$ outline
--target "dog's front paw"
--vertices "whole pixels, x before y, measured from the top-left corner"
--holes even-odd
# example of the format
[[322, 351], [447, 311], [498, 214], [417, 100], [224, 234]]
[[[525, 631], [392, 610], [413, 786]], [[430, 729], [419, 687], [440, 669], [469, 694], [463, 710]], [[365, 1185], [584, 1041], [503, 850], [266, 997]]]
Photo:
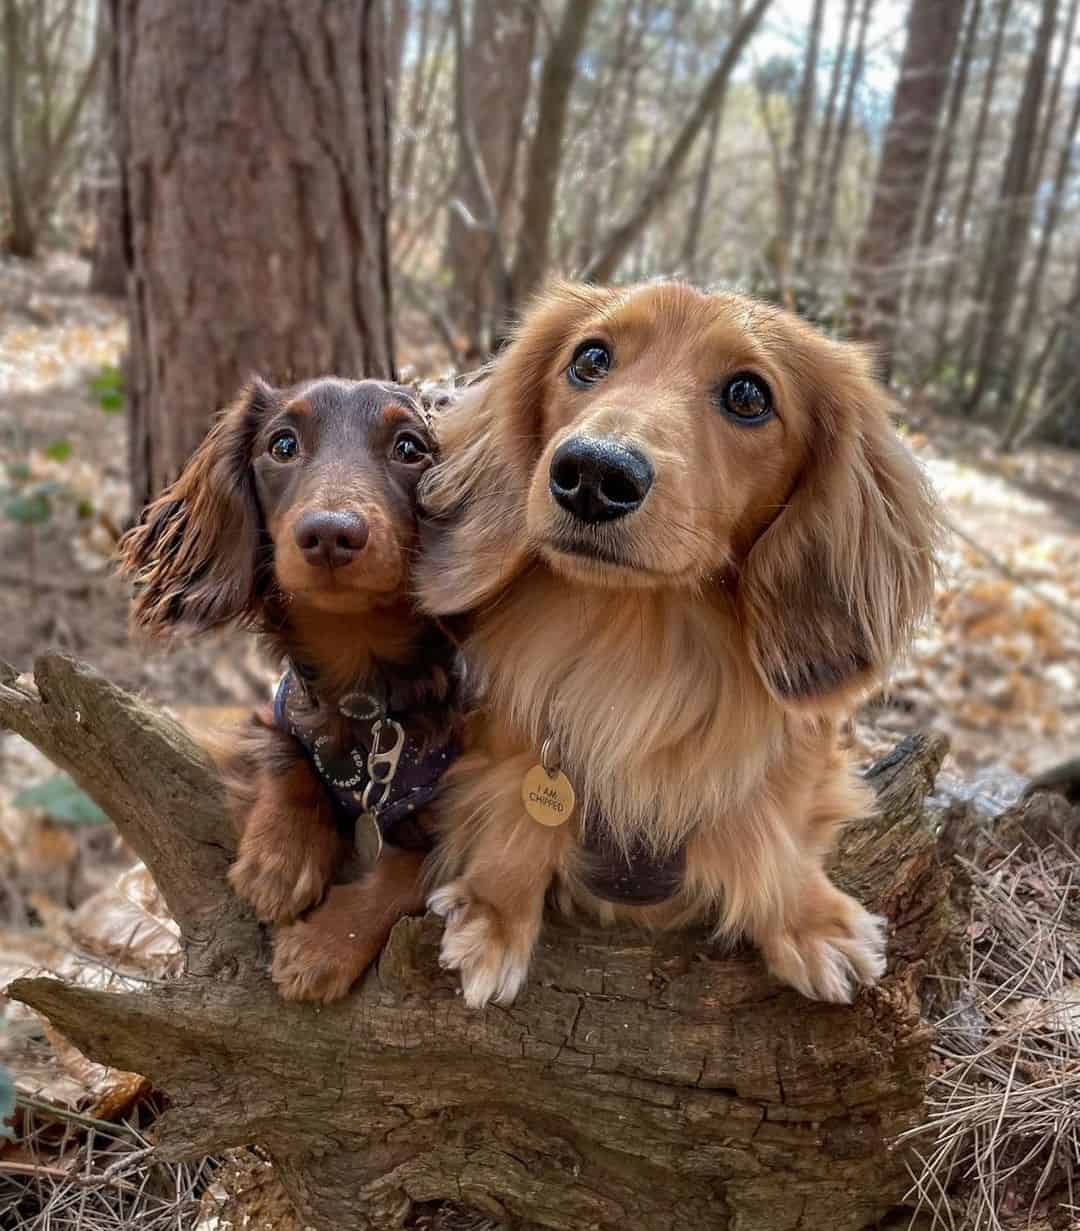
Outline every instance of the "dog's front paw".
[[508, 1004], [514, 1000], [526, 980], [532, 945], [532, 935], [513, 936], [513, 929], [494, 907], [476, 897], [464, 880], [458, 880], [436, 891], [428, 899], [428, 908], [445, 919], [445, 926], [440, 953], [440, 964], [444, 969], [459, 970], [465, 1003], [472, 1008], [480, 1008], [492, 1000], [500, 1004]]
[[252, 906], [260, 920], [269, 923], [289, 923], [321, 899], [336, 868], [340, 853], [340, 840], [334, 831], [316, 835], [306, 828], [303, 834], [289, 837], [273, 836], [255, 831], [245, 832], [239, 844], [238, 858], [229, 871], [228, 879], [235, 892]]
[[836, 890], [828, 911], [802, 919], [798, 930], [786, 929], [767, 939], [763, 944], [767, 964], [773, 973], [809, 998], [840, 1003], [850, 1003], [859, 985], [874, 985], [885, 972], [887, 919], [869, 913], [855, 900]]
[[313, 1002], [328, 1004], [343, 998], [371, 962], [373, 956], [347, 939], [329, 935], [312, 921], [303, 921], [280, 929], [275, 937], [272, 978], [284, 1000]]

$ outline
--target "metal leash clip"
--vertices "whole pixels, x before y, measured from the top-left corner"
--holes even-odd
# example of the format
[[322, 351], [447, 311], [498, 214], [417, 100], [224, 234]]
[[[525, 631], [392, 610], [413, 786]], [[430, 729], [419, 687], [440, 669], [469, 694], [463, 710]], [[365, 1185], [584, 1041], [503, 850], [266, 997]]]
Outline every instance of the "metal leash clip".
[[[388, 799], [405, 743], [405, 733], [401, 724], [389, 717], [376, 722], [372, 729], [372, 741], [366, 764], [368, 782], [362, 794], [361, 803], [364, 811], [357, 823], [355, 844], [358, 851], [367, 854], [373, 863], [382, 853], [383, 841], [377, 813]], [[387, 728], [393, 733], [393, 743], [386, 751], [380, 747], [383, 733]], [[370, 828], [365, 836], [363, 828], [365, 820], [370, 823]], [[371, 841], [373, 849], [368, 850], [367, 841]]]

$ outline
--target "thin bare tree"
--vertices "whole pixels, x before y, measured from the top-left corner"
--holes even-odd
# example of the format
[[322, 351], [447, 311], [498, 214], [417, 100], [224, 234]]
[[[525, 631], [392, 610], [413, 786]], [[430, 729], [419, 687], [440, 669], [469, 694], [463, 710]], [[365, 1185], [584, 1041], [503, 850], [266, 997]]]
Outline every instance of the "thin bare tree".
[[963, 265], [962, 260], [966, 255], [974, 194], [985, 150], [992, 102], [999, 79], [999, 73], [1013, 0], [999, 0], [990, 56], [983, 79], [978, 111], [959, 200], [953, 211], [952, 234], [949, 246], [949, 258], [944, 267], [938, 291], [940, 305], [934, 335], [939, 340], [931, 369], [940, 373], [952, 344], [952, 314]]
[[539, 288], [547, 274], [550, 239], [556, 204], [556, 194], [561, 166], [570, 93], [576, 76], [578, 59], [597, 0], [573, 0], [567, 5], [544, 62], [539, 87], [536, 125], [529, 151], [523, 189], [523, 205], [517, 250], [510, 278], [511, 307], [521, 304]]
[[9, 254], [29, 259], [36, 254], [40, 238], [75, 171], [75, 138], [107, 50], [105, 31], [100, 21], [87, 27], [88, 12], [77, 0], [4, 0], [0, 30], [0, 77], [4, 82], [0, 126], [0, 145], [9, 218], [0, 245]]
[[998, 195], [999, 205], [988, 229], [980, 270], [984, 296], [973, 315], [972, 337], [978, 340], [971, 353], [976, 354], [973, 383], [966, 402], [967, 414], [977, 414], [984, 396], [994, 386], [1001, 372], [1002, 343], [1007, 331], [1029, 234], [1033, 200], [1031, 173], [1040, 109], [1047, 78], [1050, 54], [1058, 10], [1058, 0], [1043, 0], [1038, 31], [1026, 72], [1022, 96], [1013, 126], [1008, 155]]
[[829, 89], [821, 123], [819, 127], [815, 156], [813, 160], [811, 186], [799, 238], [800, 260], [811, 252], [824, 190], [826, 170], [832, 147], [842, 84], [856, 8], [856, 0], [845, 0], [839, 41], [833, 55]]
[[906, 322], [911, 322], [917, 317], [927, 280], [929, 266], [933, 256], [932, 248], [938, 229], [950, 171], [958, 145], [957, 132], [965, 98], [978, 35], [981, 29], [984, 0], [971, 0], [962, 42], [954, 68], [946, 113], [937, 137], [933, 173], [922, 207], [922, 215], [915, 250], [915, 260], [903, 316], [897, 321], [897, 336], [893, 350], [899, 349], [900, 335]]
[[477, 361], [490, 349], [493, 332], [504, 322], [506, 292], [500, 267], [505, 268], [503, 235], [507, 234], [514, 195], [516, 165], [530, 83], [530, 67], [535, 41], [537, 7], [518, 0], [474, 0], [471, 28], [466, 39], [462, 0], [453, 0], [455, 30], [455, 123], [457, 130], [458, 164], [451, 194], [444, 263], [452, 280], [447, 311], [464, 338], [463, 360]]
[[625, 218], [602, 240], [586, 269], [586, 276], [597, 281], [609, 281], [615, 274], [619, 265], [657, 209], [668, 199], [678, 181], [678, 176], [700, 133], [725, 94], [732, 74], [746, 44], [757, 28], [773, 0], [756, 0], [735, 27], [715, 70], [708, 76], [694, 106], [665, 156], [639, 193], [636, 203]]
[[1017, 389], [1023, 385], [1022, 378], [1035, 375], [1027, 372], [1027, 359], [1035, 336], [1049, 259], [1063, 212], [1070, 171], [1074, 161], [1074, 150], [1080, 130], [1080, 86], [1077, 86], [1061, 146], [1054, 180], [1039, 229], [1040, 239], [1019, 317], [1021, 327], [1014, 335], [1007, 360], [1002, 365], [999, 388], [999, 398], [1006, 416], [1002, 443], [1007, 447], [1013, 443], [1022, 427], [1029, 405], [1028, 398], [1016, 399]]
[[806, 151], [816, 104], [816, 88], [825, 5], [825, 0], [813, 0], [798, 97], [795, 106], [787, 154], [780, 185], [780, 204], [776, 259], [778, 290], [781, 299], [789, 307], [795, 306], [791, 286], [793, 250], [800, 225]]
[[811, 247], [811, 254], [807, 272], [811, 280], [819, 277], [822, 265], [831, 243], [842, 171], [847, 150], [852, 123], [856, 90], [861, 82], [865, 64], [868, 28], [875, 0], [862, 0], [858, 23], [855, 48], [845, 87], [844, 96], [828, 167], [824, 180], [824, 202], [817, 216]]
[[916, 228], [920, 202], [929, 172], [935, 132], [946, 95], [950, 69], [961, 26], [964, 5], [956, 0], [912, 0], [907, 23], [906, 41], [878, 171], [871, 209], [855, 258], [854, 287], [851, 299], [851, 330], [856, 337], [876, 343], [882, 376], [890, 375], [892, 359], [889, 347], [895, 327], [904, 273]]

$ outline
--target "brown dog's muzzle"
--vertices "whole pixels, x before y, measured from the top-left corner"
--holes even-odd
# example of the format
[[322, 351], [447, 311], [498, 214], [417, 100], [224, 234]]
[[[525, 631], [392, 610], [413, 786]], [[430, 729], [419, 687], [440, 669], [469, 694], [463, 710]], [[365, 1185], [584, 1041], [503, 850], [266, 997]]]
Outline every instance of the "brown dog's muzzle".
[[648, 458], [637, 448], [614, 439], [579, 434], [570, 437], [561, 444], [553, 455], [549, 471], [549, 490], [557, 504], [581, 522], [597, 524], [621, 518], [641, 507], [653, 483], [655, 470]]

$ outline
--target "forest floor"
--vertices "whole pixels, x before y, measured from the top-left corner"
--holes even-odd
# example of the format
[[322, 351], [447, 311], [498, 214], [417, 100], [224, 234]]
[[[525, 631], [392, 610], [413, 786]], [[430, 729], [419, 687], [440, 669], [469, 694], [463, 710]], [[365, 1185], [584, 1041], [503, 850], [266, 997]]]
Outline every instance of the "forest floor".
[[[176, 646], [168, 653], [131, 642], [127, 629], [128, 588], [112, 575], [110, 560], [118, 530], [128, 521], [126, 433], [117, 379], [127, 334], [121, 304], [87, 294], [85, 263], [56, 255], [35, 265], [0, 264], [0, 658], [24, 669], [46, 648], [72, 652], [118, 682], [203, 721], [237, 714], [267, 695], [275, 672], [259, 659], [252, 637], [229, 636]], [[1080, 454], [1031, 446], [1007, 456], [996, 452], [992, 429], [941, 416], [912, 398], [900, 407], [900, 427], [932, 477], [949, 524], [933, 620], [894, 675], [890, 689], [864, 706], [853, 729], [856, 749], [866, 760], [917, 727], [945, 731], [953, 742], [948, 771], [999, 806], [1016, 798], [1026, 776], [1080, 751]], [[113, 882], [125, 859], [108, 834], [93, 826], [71, 829], [12, 801], [17, 793], [46, 779], [52, 771], [39, 755], [18, 739], [0, 734], [0, 932], [8, 938], [28, 923], [70, 922], [81, 903]], [[407, 321], [399, 344], [405, 360], [417, 375], [437, 375], [438, 349], [411, 339]], [[69, 1070], [53, 1084], [54, 1097], [76, 1099], [79, 1078]], [[247, 1160], [245, 1184], [263, 1165]], [[0, 987], [13, 971], [0, 961]], [[150, 950], [164, 936], [150, 928]]]

